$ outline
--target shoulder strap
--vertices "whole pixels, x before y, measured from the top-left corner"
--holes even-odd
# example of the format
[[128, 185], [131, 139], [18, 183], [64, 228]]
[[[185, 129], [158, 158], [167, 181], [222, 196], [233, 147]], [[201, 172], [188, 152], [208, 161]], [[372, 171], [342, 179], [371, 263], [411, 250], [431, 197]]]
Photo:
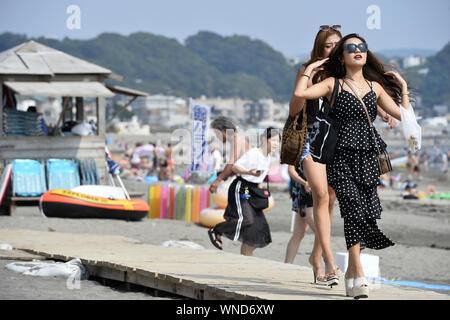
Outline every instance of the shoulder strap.
[[356, 98], [358, 98], [362, 105], [364, 109], [371, 128], [373, 127], [372, 121], [371, 120], [366, 106], [364, 102], [359, 96], [351, 85], [344, 79], [345, 80], [343, 80], [346, 84], [352, 91]]
[[339, 84], [339, 82], [337, 78], [335, 78], [334, 86], [332, 94], [330, 98], [330, 103], [328, 105], [327, 110], [323, 110], [327, 113], [325, 114], [328, 114], [332, 107], [333, 107], [335, 99], [336, 98]]
[[378, 145], [373, 128], [373, 124], [370, 118], [366, 105], [362, 99], [361, 99], [352, 86], [344, 79], [343, 80], [352, 91], [354, 95], [358, 98], [362, 105], [366, 114], [374, 139], [376, 147], [378, 150], [379, 153], [379, 149]]
[[336, 98], [338, 91], [339, 82], [338, 78], [335, 78], [334, 88], [333, 91], [331, 99], [331, 103], [330, 107], [332, 107]]
[[365, 79], [366, 82], [369, 86], [371, 90], [372, 91], [373, 91], [373, 87], [372, 82]]

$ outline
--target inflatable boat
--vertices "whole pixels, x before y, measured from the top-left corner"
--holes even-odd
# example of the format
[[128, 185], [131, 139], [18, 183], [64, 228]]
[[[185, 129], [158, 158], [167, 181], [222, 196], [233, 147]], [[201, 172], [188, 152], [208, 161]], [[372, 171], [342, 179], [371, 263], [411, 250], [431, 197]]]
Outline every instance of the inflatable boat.
[[138, 199], [127, 200], [121, 199], [115, 200], [81, 193], [70, 190], [62, 189], [55, 189], [44, 193], [40, 199], [40, 210], [46, 217], [75, 218], [120, 219], [130, 221], [136, 221], [146, 217], [149, 213], [149, 206], [145, 201]]

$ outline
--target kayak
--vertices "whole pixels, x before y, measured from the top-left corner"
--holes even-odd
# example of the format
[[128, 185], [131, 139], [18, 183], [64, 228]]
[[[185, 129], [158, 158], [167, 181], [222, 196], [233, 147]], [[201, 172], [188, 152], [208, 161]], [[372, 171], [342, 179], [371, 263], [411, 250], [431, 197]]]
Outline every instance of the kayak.
[[70, 218], [76, 218], [119, 219], [130, 221], [137, 221], [149, 215], [149, 207], [147, 203], [140, 199], [125, 200], [121, 199], [115, 200], [81, 193], [70, 190], [62, 189], [55, 189], [44, 193], [40, 199], [40, 211], [47, 217]]

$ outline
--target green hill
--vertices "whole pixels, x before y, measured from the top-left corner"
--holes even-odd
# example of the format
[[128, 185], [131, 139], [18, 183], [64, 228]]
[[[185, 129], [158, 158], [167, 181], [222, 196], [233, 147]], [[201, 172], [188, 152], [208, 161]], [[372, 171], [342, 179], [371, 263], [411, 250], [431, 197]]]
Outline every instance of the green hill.
[[[211, 32], [203, 31], [187, 38], [184, 45], [177, 40], [144, 32], [138, 32], [125, 36], [114, 33], [103, 33], [95, 38], [87, 40], [74, 40], [67, 38], [61, 40], [49, 39], [41, 37], [33, 40], [110, 69], [115, 72], [125, 76], [125, 80], [120, 84], [155, 94], [166, 94], [196, 98], [202, 95], [210, 97], [239, 97], [245, 99], [271, 98], [284, 103], [290, 99], [298, 66], [290, 66], [283, 55], [262, 41], [239, 35], [223, 36]], [[428, 108], [436, 104], [450, 104], [450, 42], [439, 52], [429, 57], [426, 65], [403, 70], [405, 77], [422, 97], [424, 106]], [[0, 51], [6, 50], [31, 39], [25, 35], [9, 33], [0, 34]], [[426, 67], [430, 69], [426, 75], [418, 71]], [[384, 61], [389, 59], [382, 57]]]
[[424, 79], [421, 89], [425, 106], [426, 105], [431, 105], [442, 104], [450, 106], [450, 41], [444, 48], [435, 55], [429, 58], [428, 65], [429, 70]]
[[[115, 72], [125, 76], [125, 81], [121, 84], [154, 94], [165, 94], [196, 97], [203, 96], [239, 97], [248, 99], [272, 98], [278, 101], [285, 101], [289, 99], [295, 77], [296, 69], [287, 64], [282, 54], [274, 50], [264, 42], [241, 36], [224, 37], [208, 32], [202, 32], [188, 38], [185, 46], [174, 39], [142, 32], [138, 32], [125, 36], [113, 33], [103, 33], [93, 39], [85, 40], [73, 40], [65, 37], [62, 41], [40, 37], [33, 40], [110, 69]], [[4, 33], [0, 35], [0, 52], [31, 39], [23, 35]]]

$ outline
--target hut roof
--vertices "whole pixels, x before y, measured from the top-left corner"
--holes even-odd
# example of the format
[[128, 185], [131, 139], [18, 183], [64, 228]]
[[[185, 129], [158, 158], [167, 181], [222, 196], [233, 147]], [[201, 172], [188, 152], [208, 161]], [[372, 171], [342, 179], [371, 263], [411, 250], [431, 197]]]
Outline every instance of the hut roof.
[[31, 40], [0, 53], [0, 74], [44, 75], [67, 74], [112, 74], [111, 70], [107, 69], [57, 50]]

